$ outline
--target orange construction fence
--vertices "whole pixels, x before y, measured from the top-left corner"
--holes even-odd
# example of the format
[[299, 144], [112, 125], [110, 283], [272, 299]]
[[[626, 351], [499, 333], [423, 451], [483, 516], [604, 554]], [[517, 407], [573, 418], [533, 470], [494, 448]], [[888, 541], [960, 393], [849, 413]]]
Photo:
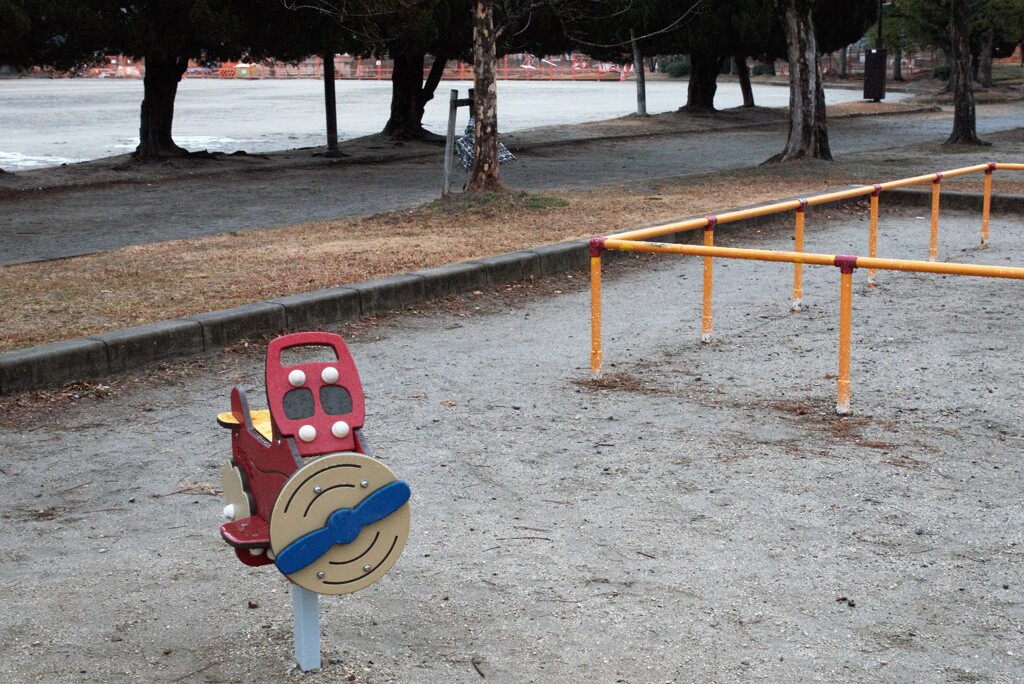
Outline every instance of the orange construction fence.
[[[795, 199], [591, 239], [591, 377], [600, 377], [603, 359], [601, 340], [601, 253], [607, 249], [702, 256], [704, 260], [703, 301], [701, 340], [711, 342], [713, 325], [712, 308], [713, 262], [714, 257], [774, 262], [794, 263], [793, 310], [800, 311], [802, 296], [802, 268], [804, 264], [837, 266], [841, 271], [839, 361], [836, 412], [844, 415], [850, 411], [850, 336], [852, 313], [852, 273], [857, 268], [868, 268], [868, 284], [873, 285], [877, 270], [887, 270], [1018, 279], [1024, 280], [1024, 268], [987, 266], [956, 263], [936, 263], [937, 255], [941, 183], [943, 179], [975, 173], [984, 173], [983, 215], [981, 225], [981, 248], [988, 245], [993, 173], [997, 170], [1024, 170], [1024, 164], [991, 162], [963, 168], [821, 194], [802, 199]], [[929, 261], [877, 258], [878, 216], [879, 197], [882, 191], [930, 182], [932, 189], [932, 208]], [[868, 257], [806, 253], [803, 250], [804, 213], [807, 206], [839, 201], [864, 196], [871, 196]], [[780, 213], [794, 210], [796, 227], [794, 252], [714, 247], [714, 229], [719, 224]], [[695, 229], [704, 229], [703, 245], [682, 245], [646, 241], [667, 234]]]

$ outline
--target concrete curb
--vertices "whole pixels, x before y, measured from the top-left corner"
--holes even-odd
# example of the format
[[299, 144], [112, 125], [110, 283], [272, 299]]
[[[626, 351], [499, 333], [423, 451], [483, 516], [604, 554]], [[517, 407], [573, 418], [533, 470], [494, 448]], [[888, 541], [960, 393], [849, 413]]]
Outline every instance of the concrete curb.
[[[54, 343], [0, 354], [0, 395], [59, 386], [69, 382], [99, 378], [115, 373], [136, 369], [154, 362], [211, 352], [244, 337], [320, 327], [414, 306], [419, 302], [497, 285], [587, 269], [589, 257], [588, 240], [575, 240], [314, 292], [292, 295], [273, 300]], [[931, 206], [931, 191], [902, 189], [884, 192], [883, 206]], [[978, 193], [942, 192], [941, 203], [946, 207], [981, 211], [983, 197]], [[992, 195], [993, 212], [1024, 213], [1024, 195]], [[762, 226], [782, 218], [777, 214], [719, 226], [719, 231]], [[701, 231], [691, 230], [658, 238], [667, 242], [693, 242], [701, 239]], [[829, 206], [857, 203], [863, 197]], [[621, 257], [626, 253], [611, 252], [609, 257]]]

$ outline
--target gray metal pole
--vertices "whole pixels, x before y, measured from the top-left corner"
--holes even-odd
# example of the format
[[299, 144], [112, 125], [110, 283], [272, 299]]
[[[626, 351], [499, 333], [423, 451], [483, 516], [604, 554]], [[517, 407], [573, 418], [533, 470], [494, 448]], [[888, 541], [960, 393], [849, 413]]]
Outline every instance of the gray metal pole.
[[320, 631], [319, 626], [319, 595], [303, 588], [296, 584], [292, 584], [293, 618], [294, 652], [298, 667], [304, 672], [321, 668]]
[[445, 150], [444, 169], [444, 181], [442, 197], [447, 196], [450, 192], [452, 168], [452, 158], [454, 150], [454, 138], [456, 119], [458, 104], [458, 89], [452, 89], [450, 93], [449, 116]]

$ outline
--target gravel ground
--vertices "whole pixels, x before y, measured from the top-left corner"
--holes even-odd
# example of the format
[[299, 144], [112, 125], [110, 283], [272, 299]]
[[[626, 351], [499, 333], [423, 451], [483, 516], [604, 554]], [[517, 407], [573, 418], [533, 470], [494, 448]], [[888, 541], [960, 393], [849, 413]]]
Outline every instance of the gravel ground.
[[[185, 366], [117, 380], [111, 397], [7, 415], [0, 436], [2, 470], [0, 586], [5, 595], [0, 617], [0, 674], [5, 682], [337, 682], [1018, 682], [1024, 680], [1024, 587], [1020, 449], [1023, 327], [1018, 282], [886, 273], [868, 290], [862, 270], [855, 273], [852, 416], [834, 416], [839, 277], [835, 268], [807, 269], [804, 313], [788, 312], [791, 270], [781, 265], [716, 261], [716, 341], [699, 344], [700, 262], [692, 258], [623, 259], [607, 267], [604, 308], [606, 385], [588, 386], [588, 297], [581, 276], [474, 296], [344, 329], [367, 391], [367, 432], [377, 455], [413, 486], [413, 532], [392, 573], [363, 593], [322, 600], [324, 670], [304, 675], [293, 668], [288, 584], [270, 568], [243, 568], [218, 537], [220, 498], [208, 492], [229, 452], [229, 436], [213, 422], [237, 382], [261, 405], [263, 360], [258, 345], [209, 356]], [[1024, 264], [1020, 216], [994, 218], [991, 249], [978, 251], [978, 216], [950, 212], [943, 215], [942, 260]], [[858, 214], [808, 210], [808, 252], [866, 252], [866, 221]], [[926, 258], [929, 221], [912, 213], [886, 213], [882, 225], [882, 256]], [[788, 248], [792, 229], [787, 225], [725, 234], [719, 244]]]

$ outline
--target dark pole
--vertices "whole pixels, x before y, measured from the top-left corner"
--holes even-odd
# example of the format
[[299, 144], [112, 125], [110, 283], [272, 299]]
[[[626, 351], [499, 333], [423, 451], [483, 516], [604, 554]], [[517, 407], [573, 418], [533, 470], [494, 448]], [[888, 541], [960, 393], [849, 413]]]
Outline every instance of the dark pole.
[[338, 152], [338, 141], [336, 111], [335, 74], [334, 53], [322, 55], [324, 70], [324, 83], [327, 135], [327, 144], [328, 152]]
[[883, 34], [882, 29], [883, 5], [883, 0], [878, 0], [878, 12], [877, 33], [875, 49], [881, 49], [882, 47]]
[[874, 48], [865, 54], [864, 99], [879, 102], [885, 97], [885, 86], [887, 59], [885, 50], [882, 44], [882, 24], [883, 0], [878, 0], [878, 14], [876, 40]]

